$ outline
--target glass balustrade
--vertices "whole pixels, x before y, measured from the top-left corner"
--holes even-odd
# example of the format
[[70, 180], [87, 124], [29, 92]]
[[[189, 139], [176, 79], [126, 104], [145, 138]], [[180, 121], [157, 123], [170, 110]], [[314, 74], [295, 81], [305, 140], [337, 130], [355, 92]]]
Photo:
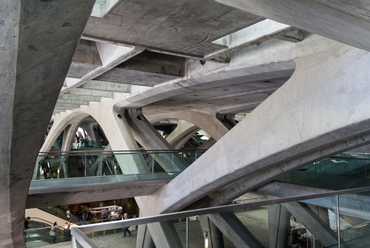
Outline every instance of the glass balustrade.
[[343, 153], [322, 160], [286, 174], [277, 178], [276, 180], [296, 184], [314, 187], [336, 190], [354, 188], [369, 186], [370, 184], [370, 154], [357, 154]]
[[178, 151], [124, 151], [102, 152], [67, 152], [69, 153], [58, 152], [40, 153], [36, 165], [37, 169], [35, 171], [34, 179], [54, 179], [98, 176], [148, 174], [161, 174], [169, 176], [175, 176], [186, 168], [205, 152], [203, 150], [182, 150]]
[[[138, 226], [145, 224], [167, 223], [163, 226], [173, 226], [175, 230], [173, 234], [178, 236], [181, 247], [208, 247], [204, 244], [209, 241], [209, 248], [211, 242], [222, 242], [225, 247], [240, 247], [242, 242], [248, 243], [249, 247], [270, 247], [273, 242], [281, 242], [280, 247], [304, 247], [309, 248], [340, 247], [345, 248], [368, 247], [370, 243], [370, 219], [369, 215], [370, 205], [370, 193], [360, 191], [370, 189], [367, 187], [362, 189], [339, 191], [321, 194], [317, 198], [313, 195], [251, 202], [242, 204], [234, 204], [211, 208], [199, 209], [142, 218], [137, 218], [101, 224], [96, 224], [76, 227], [79, 231], [73, 230], [72, 234], [76, 242], [75, 247], [115, 247], [118, 243], [120, 247], [135, 247], [138, 240]], [[122, 239], [124, 226], [130, 226], [131, 235]], [[211, 229], [208, 223], [213, 223], [223, 233], [217, 236], [217, 229]], [[283, 209], [288, 214], [283, 217]], [[321, 203], [316, 205], [310, 203]], [[344, 194], [348, 192], [354, 193]]]

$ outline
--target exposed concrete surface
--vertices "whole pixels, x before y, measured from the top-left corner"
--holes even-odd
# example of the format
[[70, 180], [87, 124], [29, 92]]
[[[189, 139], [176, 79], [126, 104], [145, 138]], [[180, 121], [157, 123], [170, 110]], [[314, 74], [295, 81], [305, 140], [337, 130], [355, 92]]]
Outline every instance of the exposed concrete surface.
[[1, 183], [1, 203], [3, 225], [1, 232], [4, 236], [0, 238], [3, 247], [24, 247], [23, 232], [25, 202], [37, 154], [41, 146], [45, 132], [61, 87], [68, 70], [71, 60], [84, 26], [91, 11], [93, 1], [75, 1], [52, 2], [48, 1], [35, 2], [21, 1], [8, 1], [3, 5], [7, 8], [0, 13], [6, 32], [0, 32], [3, 38], [1, 46], [5, 46], [5, 56], [10, 60], [1, 60], [8, 64], [1, 63], [1, 70], [7, 76], [1, 79], [6, 81], [0, 85], [8, 87], [1, 90], [1, 94], [7, 93], [1, 105], [1, 124], [2, 128], [1, 151], [3, 155], [1, 161], [2, 178]]
[[368, 28], [370, 21], [369, 17], [370, 9], [370, 5], [362, 1], [349, 2], [345, 0], [329, 1], [331, 0], [317, 0], [313, 1], [309, 0], [280, 0], [271, 2], [267, 0], [215, 0], [218, 2], [244, 10], [244, 11], [268, 18], [279, 22], [291, 25], [295, 27], [333, 39], [365, 50], [370, 51], [370, 46], [368, 41], [370, 38], [370, 32]]
[[[366, 137], [368, 117], [366, 109], [368, 102], [367, 95], [362, 93], [367, 91], [368, 85], [362, 74], [366, 71], [365, 67], [369, 63], [370, 57], [366, 52], [336, 43], [325, 52], [314, 54], [297, 60], [297, 70], [291, 79], [250, 114], [186, 170], [162, 189], [152, 196], [139, 199], [140, 205], [156, 205], [158, 210], [150, 209], [143, 210], [148, 214], [178, 210], [230, 182], [248, 174], [260, 170], [265, 166], [272, 165], [276, 166], [276, 170], [282, 173], [303, 165], [303, 160], [299, 162], [294, 159], [305, 154], [310, 154], [317, 149], [321, 151], [315, 155], [318, 160], [323, 154], [328, 155], [353, 147], [359, 146], [369, 141]], [[262, 181], [260, 177], [253, 177], [254, 181], [250, 185], [249, 190], [266, 182], [269, 174], [264, 172], [267, 176]], [[338, 111], [338, 100], [343, 105], [343, 98], [348, 109]], [[295, 161], [287, 169], [284, 165], [290, 160]], [[338, 98], [338, 94], [347, 97]], [[348, 84], [355, 81], [357, 84]], [[321, 108], [324, 104], [327, 108]], [[248, 156], [244, 155], [248, 150]]]

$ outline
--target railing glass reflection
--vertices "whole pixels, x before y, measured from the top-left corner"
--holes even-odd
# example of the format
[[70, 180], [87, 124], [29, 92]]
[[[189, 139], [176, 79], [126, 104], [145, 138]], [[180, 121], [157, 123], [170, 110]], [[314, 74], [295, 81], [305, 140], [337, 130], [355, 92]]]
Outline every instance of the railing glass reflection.
[[51, 179], [81, 177], [118, 175], [144, 174], [157, 173], [178, 173], [184, 170], [200, 156], [204, 153], [204, 150], [182, 150], [178, 151], [122, 151], [98, 152], [94, 151], [88, 152], [58, 152], [40, 153], [36, 165], [35, 173], [33, 179]]
[[359, 154], [343, 153], [313, 163], [309, 165], [288, 173], [283, 176], [278, 177], [276, 180], [296, 184], [320, 188], [336, 190], [370, 186], [370, 154]]

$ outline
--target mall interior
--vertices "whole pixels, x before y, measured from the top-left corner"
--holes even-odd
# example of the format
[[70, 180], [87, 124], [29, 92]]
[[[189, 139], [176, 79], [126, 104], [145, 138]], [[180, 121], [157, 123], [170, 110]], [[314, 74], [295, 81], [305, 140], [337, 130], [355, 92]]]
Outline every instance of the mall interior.
[[[38, 1], [2, 0], [0, 6], [0, 170], [0, 247], [135, 247], [139, 248], [210, 247], [268, 247], [272, 248], [327, 247], [369, 247], [370, 241], [370, 154], [370, 73], [370, 3], [362, 0], [173, 0], [42, 0]], [[49, 232], [54, 222], [58, 222], [55, 236]]]

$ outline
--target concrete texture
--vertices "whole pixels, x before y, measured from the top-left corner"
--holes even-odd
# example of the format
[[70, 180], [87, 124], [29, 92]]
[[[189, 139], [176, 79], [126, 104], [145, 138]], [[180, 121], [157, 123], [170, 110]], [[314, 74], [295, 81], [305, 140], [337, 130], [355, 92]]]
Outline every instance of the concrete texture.
[[[365, 93], [368, 85], [362, 74], [370, 58], [366, 52], [340, 44], [337, 44], [325, 52], [297, 59], [297, 68], [292, 78], [228, 133], [190, 167], [153, 196], [138, 199], [141, 206], [155, 205], [158, 209], [143, 210], [148, 214], [178, 210], [224, 186], [233, 180], [250, 175], [247, 187], [243, 187], [236, 192], [243, 193], [265, 183], [278, 175], [326, 156], [364, 144], [369, 141], [366, 127], [368, 120], [365, 108], [369, 101]], [[232, 188], [228, 193], [218, 197], [219, 204], [225, 203], [238, 196], [238, 193], [231, 194]], [[343, 103], [343, 99], [347, 99], [346, 106], [354, 106], [355, 112], [349, 109], [338, 112], [338, 105]], [[338, 95], [356, 95], [356, 98], [338, 98]], [[348, 81], [356, 82], [348, 87]], [[248, 151], [248, 156], [244, 156], [244, 151]], [[302, 158], [307, 153], [307, 160]], [[325, 104], [325, 109], [319, 108]], [[222, 198], [224, 195], [231, 198]], [[265, 165], [267, 170], [262, 170]], [[321, 124], [325, 120], [325, 126]], [[207, 173], [207, 177], [202, 176]]]
[[1, 150], [2, 156], [0, 169], [3, 170], [1, 182], [1, 194], [0, 205], [2, 210], [1, 217], [3, 221], [1, 243], [1, 247], [24, 247], [23, 238], [23, 229], [25, 201], [37, 154], [40, 147], [58, 95], [68, 70], [71, 59], [92, 7], [94, 1], [66, 1], [55, 3], [47, 2], [7, 1], [3, 6], [7, 9], [1, 12], [2, 26], [6, 25], [5, 30], [0, 33], [3, 38], [1, 46], [6, 46], [5, 53], [8, 65], [2, 64], [1, 69], [5, 76], [6, 84], [7, 90], [1, 91], [6, 100], [1, 100], [1, 124], [2, 129]]

